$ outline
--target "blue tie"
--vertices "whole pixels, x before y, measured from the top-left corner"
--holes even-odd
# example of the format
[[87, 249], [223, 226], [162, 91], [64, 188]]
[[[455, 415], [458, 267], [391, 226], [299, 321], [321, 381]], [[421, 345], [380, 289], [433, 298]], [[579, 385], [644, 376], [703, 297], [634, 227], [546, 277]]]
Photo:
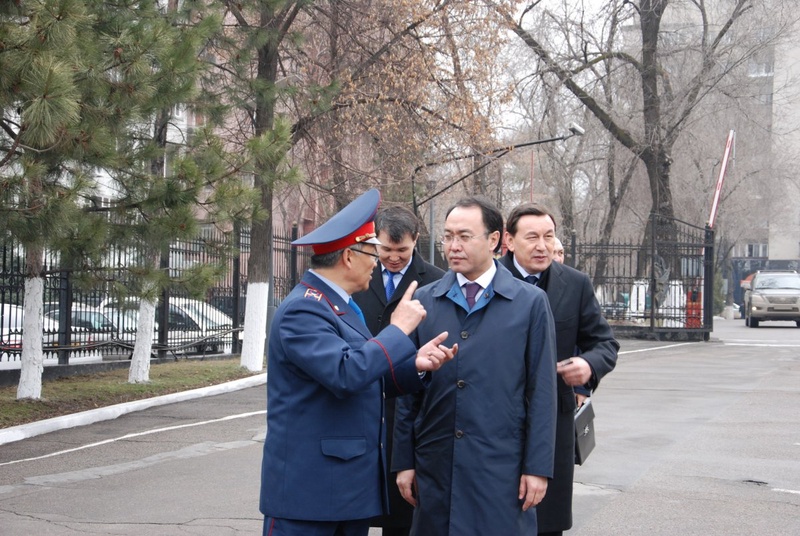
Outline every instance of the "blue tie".
[[361, 309], [360, 308], [352, 298], [351, 297], [348, 303], [348, 304], [359, 317], [364, 324], [366, 324], [365, 318]]
[[388, 277], [385, 289], [386, 297], [387, 301], [389, 301], [394, 293], [396, 289], [394, 281], [394, 277], [398, 272], [394, 272], [387, 270], [386, 271]]
[[538, 285], [539, 276], [537, 275], [529, 275], [525, 277], [526, 281], [534, 285]]

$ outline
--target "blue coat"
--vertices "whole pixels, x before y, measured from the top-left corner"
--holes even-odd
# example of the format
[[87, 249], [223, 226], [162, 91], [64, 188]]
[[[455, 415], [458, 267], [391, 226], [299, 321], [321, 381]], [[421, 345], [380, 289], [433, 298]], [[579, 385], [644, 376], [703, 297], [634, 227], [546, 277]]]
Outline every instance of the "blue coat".
[[[420, 287], [438, 280], [446, 273], [439, 268], [427, 262], [415, 251], [409, 266], [388, 303], [386, 299], [382, 271], [382, 266], [379, 262], [374, 269], [368, 290], [354, 294], [353, 298], [361, 308], [365, 316], [367, 325], [372, 333], [377, 333], [390, 324], [392, 314], [412, 281], [417, 281]], [[390, 512], [388, 516], [382, 516], [372, 521], [372, 526], [393, 527], [411, 527], [413, 509], [401, 496], [395, 482], [394, 475], [390, 475], [388, 487], [389, 491]], [[387, 456], [391, 457], [392, 434], [394, 421], [395, 399], [390, 399], [386, 401], [387, 447]]]
[[[601, 379], [615, 368], [619, 346], [608, 323], [603, 317], [590, 280], [586, 274], [563, 264], [553, 262], [547, 272], [545, 289], [555, 321], [557, 360], [566, 360], [576, 355], [576, 349], [591, 366], [593, 373], [587, 386], [593, 390], [597, 388]], [[572, 505], [574, 466], [574, 414], [576, 407], [575, 392], [559, 376], [557, 380], [558, 400], [558, 410], [554, 475], [544, 499], [537, 508], [539, 530], [543, 532], [567, 531], [572, 525]], [[522, 279], [522, 275], [513, 264], [512, 252], [499, 260], [516, 278]]]
[[263, 453], [260, 510], [265, 516], [312, 521], [338, 521], [364, 519], [387, 512], [384, 398], [414, 391], [424, 386], [417, 373], [415, 363], [416, 349], [411, 339], [395, 326], [389, 326], [374, 337], [356, 314], [341, 297], [313, 273], [307, 272], [302, 281], [277, 308], [270, 330], [267, 393], [267, 432]]
[[437, 536], [501, 535], [536, 534], [536, 513], [533, 507], [523, 514], [518, 496], [519, 481], [522, 474], [552, 477], [555, 434], [556, 403], [555, 343], [554, 326], [545, 292], [516, 279], [504, 268], [499, 265], [495, 277], [468, 314], [465, 299], [453, 272], [449, 272], [438, 282], [423, 287], [415, 295], [427, 310], [426, 320], [416, 329], [419, 340], [428, 340], [443, 330], [450, 332], [446, 345], [459, 344], [459, 351], [454, 360], [432, 375], [431, 384], [425, 392], [399, 399], [397, 405], [392, 471], [415, 468], [419, 493], [411, 534]]

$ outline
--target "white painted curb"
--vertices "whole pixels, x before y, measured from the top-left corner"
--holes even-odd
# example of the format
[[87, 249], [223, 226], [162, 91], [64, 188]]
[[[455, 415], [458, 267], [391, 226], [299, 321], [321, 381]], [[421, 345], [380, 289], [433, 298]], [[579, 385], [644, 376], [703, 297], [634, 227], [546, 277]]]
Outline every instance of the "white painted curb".
[[91, 424], [97, 422], [114, 419], [122, 415], [158, 406], [236, 391], [266, 383], [267, 374], [263, 373], [245, 378], [207, 387], [124, 403], [96, 409], [2, 429], [0, 429], [0, 445], [63, 429]]

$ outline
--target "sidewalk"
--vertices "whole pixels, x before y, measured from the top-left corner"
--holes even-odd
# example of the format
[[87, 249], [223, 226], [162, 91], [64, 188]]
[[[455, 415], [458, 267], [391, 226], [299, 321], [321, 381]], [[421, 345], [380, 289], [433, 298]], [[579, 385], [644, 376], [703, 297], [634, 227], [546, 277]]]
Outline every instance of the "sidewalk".
[[80, 426], [117, 418], [122, 415], [158, 406], [226, 393], [266, 383], [267, 374], [265, 373], [221, 384], [191, 390], [99, 408], [74, 414], [66, 415], [7, 428], [0, 429], [0, 445], [29, 438], [63, 429]]

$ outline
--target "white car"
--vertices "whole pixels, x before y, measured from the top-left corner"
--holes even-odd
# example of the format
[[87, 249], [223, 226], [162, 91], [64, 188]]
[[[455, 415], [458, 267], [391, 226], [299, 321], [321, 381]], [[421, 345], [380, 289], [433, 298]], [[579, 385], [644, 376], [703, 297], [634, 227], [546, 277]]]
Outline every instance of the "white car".
[[[232, 324], [232, 319], [219, 310], [208, 304], [197, 300], [182, 298], [170, 298], [169, 304], [168, 335], [168, 347], [178, 353], [214, 353], [219, 352], [230, 343]], [[138, 324], [139, 301], [132, 299], [127, 299], [120, 303], [113, 301], [106, 301], [101, 304], [102, 309], [118, 327], [118, 338], [129, 346], [133, 345]], [[158, 330], [162, 314], [157, 306], [154, 345], [158, 343]]]
[[[0, 361], [12, 361], [11, 354], [20, 353], [24, 341], [23, 332], [24, 307], [10, 304], [2, 304], [0, 311]], [[43, 347], [46, 352], [51, 351], [58, 346], [58, 339], [59, 325], [57, 321], [46, 314], [43, 318]], [[90, 340], [84, 328], [73, 326], [73, 339], [72, 344], [87, 344]]]

